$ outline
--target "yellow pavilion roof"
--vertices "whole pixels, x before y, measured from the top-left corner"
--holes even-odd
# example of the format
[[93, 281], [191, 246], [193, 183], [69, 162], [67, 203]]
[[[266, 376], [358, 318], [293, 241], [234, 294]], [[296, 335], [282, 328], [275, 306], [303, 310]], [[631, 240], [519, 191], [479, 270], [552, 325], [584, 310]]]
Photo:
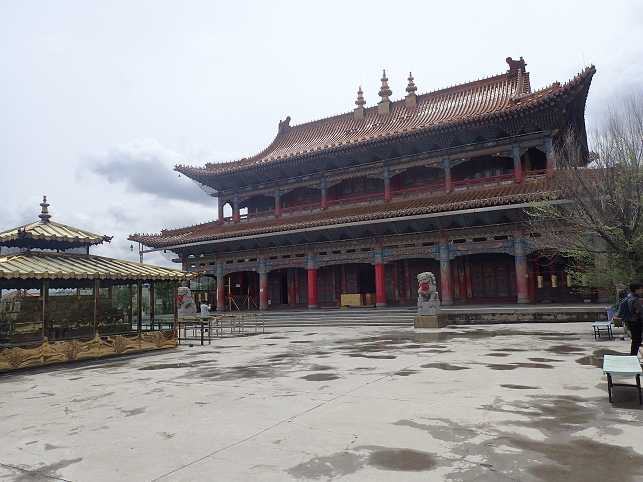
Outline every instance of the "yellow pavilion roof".
[[181, 281], [195, 279], [197, 274], [180, 270], [91, 255], [39, 252], [32, 251], [0, 256], [0, 280], [5, 279], [76, 279], [127, 280], [160, 281], [172, 280]]

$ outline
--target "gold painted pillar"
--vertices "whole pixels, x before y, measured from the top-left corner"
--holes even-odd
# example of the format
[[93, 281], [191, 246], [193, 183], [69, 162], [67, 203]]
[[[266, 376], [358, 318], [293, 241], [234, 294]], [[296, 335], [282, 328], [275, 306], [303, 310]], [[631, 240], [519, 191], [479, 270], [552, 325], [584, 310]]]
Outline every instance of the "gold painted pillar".
[[97, 334], [100, 320], [99, 321], [100, 298], [99, 299], [100, 293], [100, 279], [96, 278], [94, 281], [94, 300], [95, 304], [94, 311], [94, 334]]

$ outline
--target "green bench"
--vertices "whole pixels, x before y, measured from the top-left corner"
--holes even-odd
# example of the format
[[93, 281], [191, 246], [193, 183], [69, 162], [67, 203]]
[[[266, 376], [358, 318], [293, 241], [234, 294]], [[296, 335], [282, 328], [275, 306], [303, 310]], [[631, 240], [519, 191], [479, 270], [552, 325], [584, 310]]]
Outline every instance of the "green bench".
[[[603, 372], [606, 376], [607, 374], [609, 402], [612, 403], [612, 386], [623, 386], [636, 387], [638, 390], [639, 404], [643, 404], [643, 398], [641, 390], [640, 376], [643, 374], [643, 370], [637, 356], [626, 356], [604, 355], [603, 362]], [[613, 383], [612, 376], [635, 376], [636, 380], [636, 385], [624, 383]]]

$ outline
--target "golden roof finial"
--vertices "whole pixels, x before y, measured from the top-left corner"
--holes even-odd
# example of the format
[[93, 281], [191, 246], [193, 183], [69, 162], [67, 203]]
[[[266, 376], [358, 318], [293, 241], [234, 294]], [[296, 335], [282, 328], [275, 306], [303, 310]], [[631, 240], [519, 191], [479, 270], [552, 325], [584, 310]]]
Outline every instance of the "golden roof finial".
[[357, 101], [355, 101], [355, 104], [359, 107], [360, 107], [364, 106], [366, 102], [365, 101], [363, 97], [363, 92], [361, 88], [361, 86], [359, 86], [359, 90], [357, 91], [358, 95]]
[[42, 211], [40, 215], [39, 216], [41, 219], [43, 223], [48, 223], [51, 217], [52, 217], [48, 212], [48, 207], [51, 204], [47, 203], [47, 199], [46, 196], [43, 196], [43, 202], [39, 205], [42, 207]]
[[417, 88], [414, 83], [414, 77], [413, 77], [411, 72], [409, 72], [408, 83], [409, 81], [406, 91], [409, 94], [414, 94], [417, 90]]
[[385, 70], [383, 70], [382, 85], [378, 95], [382, 97], [382, 102], [386, 102], [389, 101], [389, 96], [391, 96], [392, 92], [389, 87], [387, 81], [388, 83], [388, 77], [387, 79]]

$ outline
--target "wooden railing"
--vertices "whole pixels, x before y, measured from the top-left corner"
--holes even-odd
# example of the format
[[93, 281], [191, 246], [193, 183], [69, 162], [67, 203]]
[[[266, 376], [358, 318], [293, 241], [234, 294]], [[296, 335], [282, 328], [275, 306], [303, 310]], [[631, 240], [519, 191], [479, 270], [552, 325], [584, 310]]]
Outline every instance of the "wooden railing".
[[384, 192], [352, 197], [350, 198], [344, 198], [327, 202], [329, 207], [334, 206], [346, 205], [359, 203], [368, 202], [376, 200], [384, 200]]
[[397, 198], [402, 198], [419, 194], [434, 193], [432, 192], [444, 191], [445, 187], [444, 182], [439, 184], [432, 184], [413, 188], [398, 190], [392, 192], [392, 197]]
[[304, 212], [309, 212], [321, 209], [321, 202], [319, 203], [311, 204], [294, 206], [285, 208], [281, 208], [281, 215], [287, 215], [299, 213]]
[[[452, 182], [452, 189], [467, 188], [479, 186], [513, 181], [516, 175], [512, 173], [503, 175], [457, 181]], [[438, 183], [406, 189], [397, 190], [390, 193], [393, 198], [402, 198], [414, 196], [420, 194], [428, 194], [445, 190], [445, 183]], [[334, 200], [326, 202], [328, 207], [335, 207], [383, 200], [386, 195], [382, 192]], [[281, 208], [281, 216], [321, 210], [321, 203], [310, 204]], [[255, 219], [265, 219], [274, 217], [274, 210], [250, 213], [240, 215], [240, 221], [247, 221]], [[523, 179], [529, 178], [530, 179], [542, 177], [546, 176], [546, 170], [523, 171]], [[226, 224], [234, 222], [232, 216], [223, 217], [223, 223]]]
[[497, 176], [493, 176], [484, 178], [479, 178], [453, 182], [451, 187], [455, 190], [457, 188], [464, 187], [468, 188], [469, 187], [488, 184], [505, 182], [506, 181], [513, 181], [515, 177], [514, 173]]

